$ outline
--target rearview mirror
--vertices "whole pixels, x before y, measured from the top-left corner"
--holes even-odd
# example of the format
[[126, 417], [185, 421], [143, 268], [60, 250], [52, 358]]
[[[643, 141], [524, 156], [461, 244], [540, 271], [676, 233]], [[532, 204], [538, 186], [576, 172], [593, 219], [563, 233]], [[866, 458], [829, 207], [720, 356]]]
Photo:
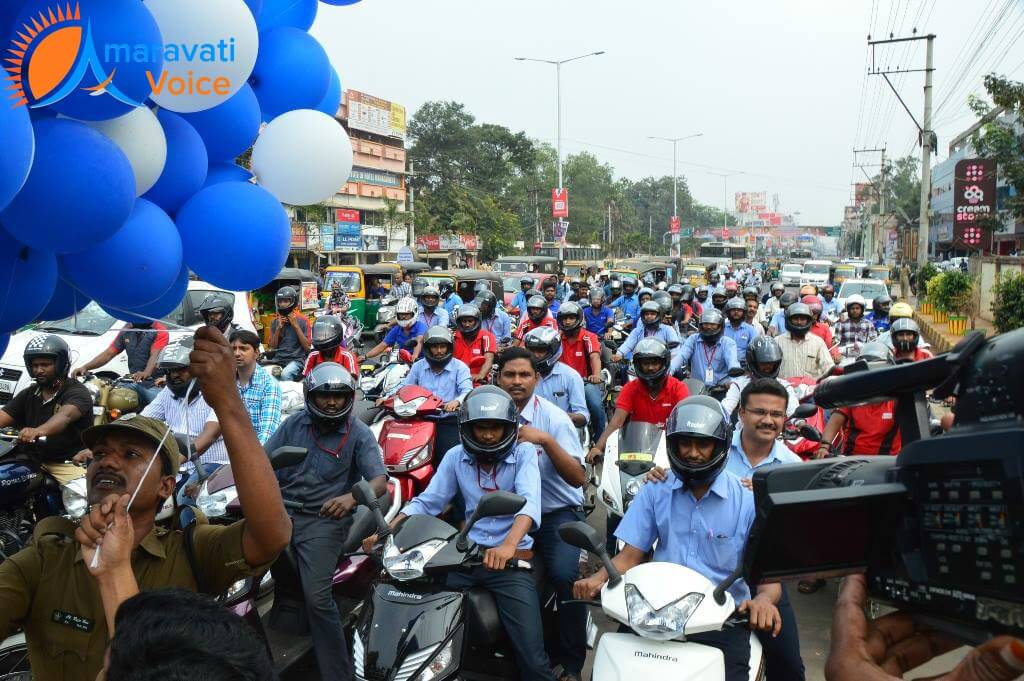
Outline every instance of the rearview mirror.
[[361, 480], [352, 487], [351, 492], [356, 501], [361, 505], [372, 508], [377, 502], [377, 497], [373, 490], [371, 485], [365, 480]]
[[790, 418], [793, 419], [805, 419], [813, 417], [817, 412], [817, 406], [809, 403], [804, 403], [797, 406]]
[[303, 463], [309, 451], [305, 448], [288, 446], [279, 448], [270, 454], [269, 457], [273, 470], [278, 470]]
[[728, 371], [728, 377], [736, 378], [744, 376], [746, 372], [741, 368], [733, 368]]
[[515, 514], [525, 506], [526, 501], [524, 497], [507, 491], [499, 490], [484, 495], [478, 504], [472, 516], [459, 534], [456, 540], [457, 551], [464, 552], [468, 551], [468, 534], [476, 523], [483, 518], [496, 517]]
[[559, 534], [563, 541], [572, 546], [598, 554], [606, 551], [604, 538], [599, 536], [595, 528], [582, 521], [572, 521], [559, 526]]
[[820, 442], [822, 439], [822, 434], [816, 427], [804, 424], [798, 429], [801, 436], [805, 439], [814, 442]]

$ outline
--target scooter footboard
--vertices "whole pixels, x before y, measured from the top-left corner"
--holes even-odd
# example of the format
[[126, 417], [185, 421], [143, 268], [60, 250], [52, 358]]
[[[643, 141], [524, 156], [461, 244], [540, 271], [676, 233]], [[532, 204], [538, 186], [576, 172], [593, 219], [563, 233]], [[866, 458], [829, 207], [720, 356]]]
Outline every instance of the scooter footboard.
[[650, 678], [683, 681], [690, 679], [704, 681], [724, 681], [724, 660], [722, 652], [712, 647], [693, 643], [672, 641], [662, 642], [647, 639], [631, 634], [606, 633], [601, 637], [594, 662], [592, 681], [620, 681], [624, 679]]

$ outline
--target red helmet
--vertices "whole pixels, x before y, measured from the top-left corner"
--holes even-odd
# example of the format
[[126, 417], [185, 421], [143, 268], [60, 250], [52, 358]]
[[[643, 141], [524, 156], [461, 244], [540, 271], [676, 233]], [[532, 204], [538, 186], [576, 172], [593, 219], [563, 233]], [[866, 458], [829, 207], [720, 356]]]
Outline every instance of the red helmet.
[[815, 318], [820, 318], [823, 311], [823, 307], [819, 298], [815, 295], [805, 295], [801, 300], [801, 302], [807, 305], [810, 309]]
[[739, 286], [737, 281], [733, 280], [730, 280], [725, 283], [724, 287], [727, 292], [736, 293], [739, 291]]

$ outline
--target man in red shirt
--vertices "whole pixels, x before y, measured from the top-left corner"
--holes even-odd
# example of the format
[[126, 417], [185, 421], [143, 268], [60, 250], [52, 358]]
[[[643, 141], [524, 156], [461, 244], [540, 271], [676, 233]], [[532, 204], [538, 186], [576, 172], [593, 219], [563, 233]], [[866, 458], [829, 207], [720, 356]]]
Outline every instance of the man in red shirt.
[[337, 317], [329, 315], [317, 318], [312, 329], [312, 344], [313, 350], [307, 358], [303, 371], [303, 377], [307, 376], [318, 365], [325, 362], [333, 362], [342, 366], [354, 377], [358, 379], [360, 375], [358, 362], [354, 354], [342, 346], [344, 326]]
[[528, 332], [541, 327], [546, 327], [558, 330], [558, 325], [549, 312], [547, 300], [542, 296], [532, 296], [527, 303], [526, 314], [514, 333], [516, 340], [516, 345], [522, 347], [525, 336]]
[[903, 362], [918, 361], [931, 358], [933, 354], [927, 349], [919, 347], [920, 329], [916, 321], [910, 318], [899, 318], [891, 323], [889, 331], [894, 350], [894, 357], [897, 362]]
[[689, 390], [684, 383], [668, 375], [672, 355], [666, 344], [659, 338], [651, 337], [640, 340], [634, 349], [632, 360], [637, 379], [626, 384], [620, 392], [616, 402], [616, 409], [609, 423], [587, 456], [587, 460], [592, 463], [604, 454], [605, 446], [609, 438], [625, 424], [627, 417], [633, 421], [652, 423], [663, 427], [670, 413], [677, 403], [690, 395]]
[[607, 420], [603, 405], [603, 396], [599, 386], [602, 382], [601, 371], [601, 342], [597, 335], [585, 329], [582, 309], [576, 302], [564, 302], [557, 313], [557, 322], [562, 334], [562, 352], [560, 361], [571, 367], [583, 378], [585, 397], [594, 434], [600, 434], [605, 430]]
[[481, 328], [481, 312], [475, 304], [463, 304], [458, 307], [456, 318], [456, 329], [453, 356], [469, 367], [475, 387], [487, 381], [491, 371], [497, 347], [497, 340], [492, 332]]

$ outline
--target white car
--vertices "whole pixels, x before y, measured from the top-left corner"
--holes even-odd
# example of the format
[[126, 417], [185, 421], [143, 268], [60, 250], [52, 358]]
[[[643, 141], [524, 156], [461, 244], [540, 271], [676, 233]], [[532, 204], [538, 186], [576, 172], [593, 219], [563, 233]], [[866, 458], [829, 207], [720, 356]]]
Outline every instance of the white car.
[[[25, 368], [23, 357], [24, 349], [30, 339], [41, 333], [54, 333], [64, 338], [70, 347], [72, 368], [82, 365], [109, 347], [126, 324], [110, 316], [92, 301], [78, 314], [63, 320], [41, 322], [32, 329], [24, 330], [12, 335], [7, 349], [0, 361], [0, 406], [9, 402], [15, 394], [28, 386], [31, 380]], [[172, 341], [189, 335], [204, 322], [196, 309], [211, 292], [223, 292], [234, 297], [234, 323], [244, 329], [255, 331], [246, 292], [226, 292], [204, 281], [190, 281], [187, 294], [180, 305], [162, 320], [167, 323], [169, 335]], [[120, 354], [95, 372], [121, 376], [129, 373], [125, 353]]]
[[848, 279], [844, 281], [838, 292], [836, 297], [841, 310], [845, 310], [845, 300], [852, 295], [859, 294], [865, 299], [865, 313], [871, 310], [874, 298], [883, 295], [890, 295], [889, 291], [884, 282], [879, 280], [878, 279]]
[[784, 286], [800, 286], [803, 275], [803, 265], [800, 263], [786, 263], [782, 265], [779, 279]]
[[803, 265], [800, 281], [801, 286], [805, 284], [812, 284], [820, 288], [829, 282], [830, 275], [830, 271], [833, 265], [831, 261], [827, 260], [807, 260]]

